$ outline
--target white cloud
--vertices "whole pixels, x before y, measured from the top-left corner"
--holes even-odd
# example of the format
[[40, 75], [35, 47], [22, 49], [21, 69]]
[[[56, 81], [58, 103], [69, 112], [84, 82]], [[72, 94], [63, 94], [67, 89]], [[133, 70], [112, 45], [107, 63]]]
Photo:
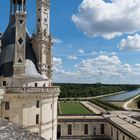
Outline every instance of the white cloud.
[[92, 53], [91, 51], [91, 56], [95, 56], [104, 55], [111, 56], [115, 56], [117, 54], [114, 52], [110, 52], [110, 53], [105, 51], [101, 51], [97, 52], [98, 51], [93, 51]]
[[111, 56], [111, 53], [107, 54], [99, 54], [97, 57], [93, 58], [86, 59], [81, 61], [79, 64], [75, 65], [75, 70], [72, 71], [68, 70], [64, 70], [62, 66], [58, 71], [55, 72], [55, 77], [54, 77], [57, 82], [68, 82], [87, 83], [94, 83], [98, 82], [107, 83], [139, 83], [140, 81], [140, 64], [131, 65], [126, 63], [122, 63], [118, 56], [114, 53]]
[[77, 56], [72, 55], [68, 56], [68, 59], [73, 60], [77, 60], [79, 58], [75, 57]]
[[134, 33], [138, 31], [140, 31], [140, 19], [139, 15], [140, 11], [140, 0], [113, 0], [110, 2], [106, 2], [103, 0], [83, 0], [83, 1], [80, 5], [78, 11], [78, 13], [73, 15], [72, 18], [72, 20], [81, 31], [85, 34], [90, 37], [101, 36], [105, 38], [110, 39], [123, 34], [126, 33]]
[[54, 66], [59, 65], [63, 64], [62, 63], [62, 59], [60, 58], [53, 57], [53, 62]]
[[78, 51], [79, 53], [84, 54], [86, 52], [82, 49], [79, 49]]
[[98, 52], [96, 51], [92, 51], [94, 52], [91, 52], [92, 57], [93, 56], [98, 55]]
[[62, 70], [62, 59], [61, 58], [53, 57], [53, 67], [54, 73], [56, 73], [60, 71], [61, 68]]
[[62, 42], [63, 41], [58, 38], [53, 38], [53, 40], [52, 40], [54, 44], [61, 44]]
[[130, 50], [136, 50], [140, 51], [140, 35], [138, 34], [133, 35], [135, 36], [128, 36], [127, 39], [122, 39], [119, 44], [118, 47], [118, 48], [122, 50], [126, 48]]

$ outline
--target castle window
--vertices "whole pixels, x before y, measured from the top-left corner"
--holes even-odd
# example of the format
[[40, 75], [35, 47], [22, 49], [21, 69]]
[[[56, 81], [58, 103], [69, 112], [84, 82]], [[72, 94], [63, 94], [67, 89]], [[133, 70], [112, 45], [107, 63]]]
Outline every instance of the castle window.
[[117, 140], [119, 140], [119, 135], [117, 130]]
[[41, 102], [37, 101], [36, 106], [36, 108], [39, 108], [40, 107], [40, 103]]
[[6, 81], [3, 81], [3, 86], [6, 86]]
[[5, 103], [5, 110], [9, 110], [10, 108], [10, 104], [7, 100]]
[[9, 117], [5, 117], [6, 120], [10, 120]]
[[96, 128], [97, 127], [93, 126], [93, 134], [95, 137], [96, 133]]
[[101, 134], [104, 134], [104, 124], [101, 124]]
[[35, 87], [39, 86], [37, 85], [39, 84], [35, 83]]
[[38, 21], [39, 22], [42, 20], [39, 18]]
[[123, 134], [123, 140], [125, 140], [125, 136]]
[[60, 139], [61, 135], [61, 127], [60, 123], [57, 127], [57, 139]]
[[72, 135], [72, 125], [70, 123], [68, 126], [68, 135]]
[[19, 21], [21, 25], [24, 21], [25, 20], [19, 20]]
[[44, 22], [47, 22], [47, 19], [45, 17]]
[[20, 37], [18, 40], [19, 44], [21, 45], [23, 43], [23, 39]]
[[18, 63], [22, 63], [22, 59], [20, 57], [18, 60]]
[[113, 137], [113, 127], [111, 127], [111, 137]]
[[47, 32], [45, 28], [44, 32], [44, 36], [46, 36]]
[[84, 134], [87, 135], [88, 133], [88, 124], [85, 124], [84, 127]]
[[36, 117], [36, 124], [39, 124], [39, 114], [37, 114]]

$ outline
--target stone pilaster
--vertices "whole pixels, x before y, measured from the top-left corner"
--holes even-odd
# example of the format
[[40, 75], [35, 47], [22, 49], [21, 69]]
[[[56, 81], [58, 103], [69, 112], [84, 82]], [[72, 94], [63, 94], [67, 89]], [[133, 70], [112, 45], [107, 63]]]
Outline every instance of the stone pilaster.
[[16, 23], [16, 35], [15, 40], [16, 38], [15, 45], [15, 51], [14, 66], [14, 75], [24, 75], [25, 73], [25, 55], [26, 51], [25, 53], [26, 49], [26, 14], [27, 13], [23, 12], [19, 11], [21, 12], [17, 12], [15, 13]]

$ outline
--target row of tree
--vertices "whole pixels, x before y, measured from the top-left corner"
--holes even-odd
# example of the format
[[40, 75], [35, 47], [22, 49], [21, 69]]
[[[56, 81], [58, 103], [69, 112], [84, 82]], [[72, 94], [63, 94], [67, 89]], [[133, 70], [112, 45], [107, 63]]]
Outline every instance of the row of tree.
[[124, 110], [123, 107], [119, 106], [116, 105], [111, 103], [107, 102], [97, 99], [94, 99], [90, 100], [90, 102], [97, 105], [98, 106], [99, 106], [104, 109], [108, 111], [117, 110]]
[[89, 97], [94, 96], [103, 95], [116, 92], [125, 91], [129, 91], [134, 90], [140, 87], [139, 85], [110, 85], [98, 83], [96, 84], [76, 84], [62, 83], [57, 84], [59, 83], [53, 85], [60, 86], [61, 90], [60, 96], [58, 97], [63, 98], [68, 98], [69, 96], [69, 98], [73, 97], [71, 98], [82, 97]]

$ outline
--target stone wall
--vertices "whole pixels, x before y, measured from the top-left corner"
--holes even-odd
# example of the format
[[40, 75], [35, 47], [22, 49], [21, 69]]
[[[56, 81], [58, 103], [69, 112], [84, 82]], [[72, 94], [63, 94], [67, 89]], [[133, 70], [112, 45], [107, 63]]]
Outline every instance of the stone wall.
[[[50, 92], [52, 93], [18, 93], [14, 92], [16, 93], [8, 93], [4, 94], [3, 98], [1, 102], [1, 117], [4, 118], [8, 119], [7, 118], [11, 121], [23, 126], [28, 129], [32, 132], [40, 135], [46, 139], [56, 140], [57, 126], [57, 106], [58, 94], [60, 93], [53, 92], [55, 93]], [[7, 101], [9, 105], [8, 104], [9, 108], [7, 110], [6, 108]]]

